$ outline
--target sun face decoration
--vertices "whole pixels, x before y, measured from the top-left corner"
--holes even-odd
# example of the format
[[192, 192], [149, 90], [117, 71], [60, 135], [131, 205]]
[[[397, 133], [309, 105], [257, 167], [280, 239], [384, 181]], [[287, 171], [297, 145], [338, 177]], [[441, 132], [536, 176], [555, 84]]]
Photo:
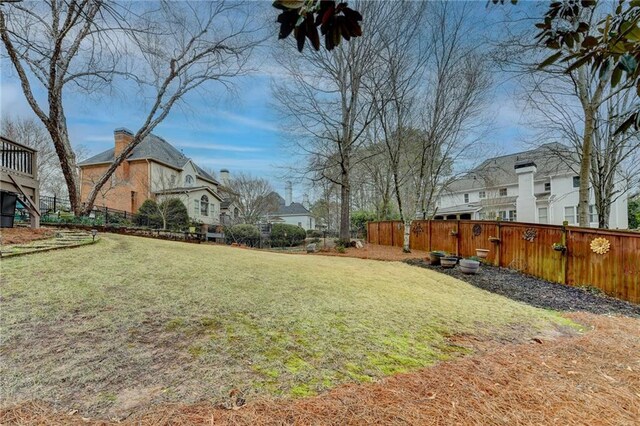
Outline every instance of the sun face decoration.
[[593, 239], [590, 244], [590, 247], [593, 252], [597, 254], [602, 254], [600, 255], [607, 253], [610, 249], [610, 242], [605, 238], [600, 237]]

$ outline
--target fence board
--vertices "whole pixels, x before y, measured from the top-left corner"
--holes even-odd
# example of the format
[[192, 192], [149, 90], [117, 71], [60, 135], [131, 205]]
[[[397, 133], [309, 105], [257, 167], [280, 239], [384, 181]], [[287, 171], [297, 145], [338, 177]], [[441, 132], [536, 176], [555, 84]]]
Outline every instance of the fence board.
[[457, 250], [457, 238], [451, 235], [451, 232], [457, 230], [457, 225], [456, 221], [433, 220], [431, 224], [431, 250], [438, 251], [443, 251], [455, 254]]
[[[510, 222], [482, 221], [470, 221], [418, 220], [412, 222], [410, 241], [411, 250], [440, 250], [466, 257], [474, 256], [477, 248], [489, 249], [488, 262], [513, 269], [551, 281], [572, 285], [591, 285], [612, 296], [640, 304], [640, 234], [631, 232], [603, 230]], [[369, 223], [369, 242], [402, 247], [403, 237], [403, 227], [401, 221]], [[590, 246], [592, 240], [599, 236], [607, 238], [611, 245], [610, 251], [602, 255], [594, 253]], [[566, 235], [566, 252], [555, 251], [552, 246], [563, 241], [563, 235]], [[500, 237], [499, 245], [490, 241], [489, 237]], [[458, 236], [451, 235], [457, 230]]]

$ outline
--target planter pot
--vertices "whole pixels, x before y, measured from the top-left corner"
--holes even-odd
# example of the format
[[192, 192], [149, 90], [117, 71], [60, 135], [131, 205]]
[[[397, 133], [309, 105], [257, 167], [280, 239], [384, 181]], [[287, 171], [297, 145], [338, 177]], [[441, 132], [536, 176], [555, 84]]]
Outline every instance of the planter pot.
[[458, 261], [458, 257], [442, 257], [440, 260], [441, 266], [444, 268], [454, 268]]
[[476, 249], [476, 254], [478, 258], [485, 259], [487, 258], [489, 251], [488, 249]]
[[476, 274], [478, 271], [480, 266], [480, 262], [475, 260], [467, 259], [464, 259], [460, 260], [460, 271], [466, 274]]
[[441, 258], [446, 255], [445, 254], [441, 252], [434, 251], [429, 253], [429, 257], [428, 259], [431, 265], [440, 265]]

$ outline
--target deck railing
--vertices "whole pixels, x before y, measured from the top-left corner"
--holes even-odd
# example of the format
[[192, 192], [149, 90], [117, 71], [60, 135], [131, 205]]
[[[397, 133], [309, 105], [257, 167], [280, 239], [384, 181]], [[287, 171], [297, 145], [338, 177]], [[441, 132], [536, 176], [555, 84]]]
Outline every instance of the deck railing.
[[0, 152], [0, 167], [5, 170], [17, 172], [28, 175], [35, 178], [35, 155], [36, 151], [30, 148], [3, 138], [1, 139]]

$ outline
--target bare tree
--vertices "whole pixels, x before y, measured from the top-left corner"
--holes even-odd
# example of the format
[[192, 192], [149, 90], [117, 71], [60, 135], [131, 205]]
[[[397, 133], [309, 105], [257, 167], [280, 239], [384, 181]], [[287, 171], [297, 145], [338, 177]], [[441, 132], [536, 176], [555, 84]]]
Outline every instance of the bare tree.
[[[603, 129], [602, 115], [611, 101], [628, 91], [633, 81], [628, 80], [618, 84], [610, 84], [616, 68], [615, 66], [592, 67], [588, 62], [576, 61], [568, 70], [565, 62], [544, 64], [541, 58], [548, 56], [548, 51], [539, 45], [534, 44], [534, 36], [531, 28], [510, 38], [503, 46], [503, 61], [511, 69], [520, 74], [523, 78], [527, 101], [532, 108], [546, 120], [558, 131], [557, 136], [562, 137], [574, 147], [579, 164], [576, 171], [580, 179], [578, 194], [578, 221], [580, 226], [589, 227], [589, 201], [591, 188], [594, 183], [592, 169], [596, 147], [597, 134]], [[576, 38], [567, 43], [563, 42], [558, 45], [558, 56], [572, 56], [579, 52], [585, 38], [599, 37], [597, 25], [606, 7], [616, 7], [606, 2], [599, 2], [596, 6], [575, 4], [575, 12], [567, 16], [557, 16], [552, 24], [559, 32], [571, 28], [584, 27], [588, 29], [586, 34], [576, 34]], [[618, 126], [623, 123], [634, 110], [633, 105], [627, 105], [629, 109], [625, 111], [619, 110], [622, 120], [617, 119]], [[542, 61], [545, 66], [542, 69], [539, 65]]]
[[[148, 101], [148, 109], [134, 137], [95, 184], [85, 203], [85, 211], [90, 210], [101, 188], [130, 153], [170, 112], [191, 91], [204, 87], [204, 83], [216, 81], [226, 88], [233, 77], [246, 73], [248, 56], [257, 42], [254, 35], [256, 28], [241, 4], [223, 2], [174, 3], [164, 0], [156, 4], [128, 4], [95, 0], [48, 0], [37, 3], [12, 3], [0, 8], [0, 34], [8, 57], [19, 79], [27, 101], [36, 115], [45, 125], [53, 141], [74, 210], [79, 214], [81, 210], [76, 159], [69, 136], [64, 108], [65, 93], [73, 89], [93, 91], [111, 87], [118, 76], [137, 84], [139, 97]], [[36, 88], [47, 92], [46, 101], [38, 100], [34, 94]]]
[[417, 214], [434, 211], [435, 200], [453, 177], [453, 164], [467, 149], [473, 141], [471, 137], [477, 128], [483, 127], [481, 117], [486, 95], [491, 84], [487, 61], [481, 57], [480, 40], [469, 37], [469, 25], [470, 11], [467, 5], [456, 5], [440, 2], [402, 8], [401, 14], [408, 13], [393, 20], [402, 23], [381, 35], [384, 41], [371, 90], [371, 98], [376, 110], [376, 123], [380, 128], [380, 144], [388, 166], [388, 172], [392, 177], [394, 194], [401, 219], [404, 223], [404, 251], [409, 251], [410, 224]]
[[[631, 108], [635, 96], [631, 89], [616, 92], [612, 97], [607, 96], [610, 88], [606, 87], [603, 94], [608, 98], [595, 111], [589, 162], [589, 186], [593, 190], [594, 202], [600, 228], [608, 228], [611, 206], [632, 187], [638, 183], [640, 172], [639, 156], [640, 144], [640, 133], [632, 129], [622, 133], [617, 130]], [[558, 158], [577, 175], [580, 175], [582, 161], [584, 154], [584, 113], [579, 99], [580, 93], [566, 80], [570, 77], [548, 79], [542, 84], [537, 76], [532, 76], [533, 88], [526, 93], [527, 105], [537, 118], [531, 119], [531, 124], [537, 131], [537, 135], [533, 142], [537, 144], [545, 143], [551, 140], [562, 140], [563, 146], [557, 149], [549, 148], [554, 156]]]
[[351, 176], [352, 168], [365, 157], [356, 158], [358, 149], [366, 142], [366, 131], [373, 118], [371, 102], [367, 101], [364, 89], [364, 78], [374, 64], [376, 54], [380, 48], [380, 38], [376, 36], [377, 30], [388, 24], [389, 12], [394, 9], [393, 3], [375, 2], [356, 2], [355, 8], [368, 18], [367, 35], [339, 45], [331, 52], [306, 50], [299, 54], [291, 51], [290, 46], [286, 46], [280, 51], [279, 62], [286, 72], [286, 76], [274, 84], [274, 96], [286, 129], [292, 136], [292, 148], [307, 157], [306, 164], [296, 170], [311, 180], [326, 179], [340, 186], [340, 239], [350, 240], [350, 206], [352, 185]]
[[244, 223], [255, 224], [259, 222], [261, 218], [276, 211], [279, 205], [278, 200], [269, 181], [263, 178], [255, 177], [245, 173], [239, 173], [234, 175], [229, 182], [230, 196], [230, 200], [233, 204], [237, 205], [240, 211], [240, 215]]

